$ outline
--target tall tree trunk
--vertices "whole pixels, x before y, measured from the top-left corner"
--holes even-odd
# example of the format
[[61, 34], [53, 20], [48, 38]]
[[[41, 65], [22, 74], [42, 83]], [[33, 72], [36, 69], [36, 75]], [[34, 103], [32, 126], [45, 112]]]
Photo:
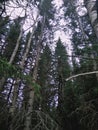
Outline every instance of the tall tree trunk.
[[[31, 129], [30, 126], [31, 128], [32, 114], [33, 109], [34, 95], [34, 89], [32, 85], [30, 85], [29, 88], [30, 90], [28, 104], [28, 109], [25, 121], [25, 126], [24, 130], [30, 130]], [[38, 70], [39, 61], [40, 57], [41, 48], [42, 44], [41, 46], [42, 42], [43, 30], [44, 29], [45, 17], [43, 17], [41, 31], [40, 37], [38, 43], [37, 51], [37, 55], [34, 68], [32, 79], [33, 83], [36, 83]]]
[[90, 20], [93, 27], [96, 35], [98, 39], [98, 19], [97, 8], [96, 8], [98, 5], [96, 5], [96, 1], [92, 0], [84, 0], [84, 2], [86, 6]]

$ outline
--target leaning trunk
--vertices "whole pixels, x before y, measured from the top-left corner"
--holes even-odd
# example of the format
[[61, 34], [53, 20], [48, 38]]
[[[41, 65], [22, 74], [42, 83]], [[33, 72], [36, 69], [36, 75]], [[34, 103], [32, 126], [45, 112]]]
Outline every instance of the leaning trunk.
[[[21, 38], [23, 33], [23, 24], [21, 27], [20, 33], [17, 40], [15, 48], [12, 54], [8, 63], [11, 64], [12, 64], [14, 60], [19, 47]], [[0, 91], [1, 93], [5, 82], [5, 78], [3, 76], [0, 80]]]
[[21, 64], [22, 69], [23, 68], [25, 60], [30, 49], [31, 41], [36, 28], [36, 22], [37, 24], [39, 13], [36, 18], [36, 20], [34, 20], [34, 25], [33, 23], [32, 31], [29, 38], [26, 48], [26, 50], [23, 56], [23, 57]]

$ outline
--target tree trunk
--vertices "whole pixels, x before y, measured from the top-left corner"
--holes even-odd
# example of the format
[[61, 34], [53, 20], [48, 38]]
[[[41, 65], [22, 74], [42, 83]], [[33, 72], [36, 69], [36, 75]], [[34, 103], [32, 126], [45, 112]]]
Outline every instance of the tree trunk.
[[[31, 128], [32, 114], [33, 109], [34, 95], [34, 90], [33, 86], [30, 85], [29, 87], [30, 91], [29, 96], [28, 107], [29, 105], [28, 109], [25, 121], [25, 126], [24, 130], [30, 130]], [[36, 83], [38, 70], [39, 61], [40, 57], [41, 47], [42, 40], [44, 25], [45, 21], [45, 17], [43, 17], [42, 25], [41, 30], [40, 38], [39, 39], [37, 49], [37, 55], [35, 63], [34, 71], [33, 72], [33, 77], [32, 75], [33, 78], [32, 79], [33, 83]]]
[[[86, 6], [90, 20], [93, 27], [96, 35], [98, 39], [98, 18], [96, 5], [96, 1], [92, 0], [84, 0], [84, 2]], [[97, 6], [98, 6], [98, 5], [97, 4]]]
[[13, 122], [15, 111], [16, 107], [16, 103], [18, 95], [19, 89], [18, 91], [19, 87], [19, 83], [20, 81], [21, 80], [17, 79], [14, 87], [13, 93], [11, 107], [10, 105], [9, 111], [11, 115], [11, 121], [10, 130], [13, 130], [14, 129]]
[[[18, 50], [18, 49], [20, 42], [23, 32], [23, 26], [22, 24], [19, 36], [16, 43], [16, 46], [10, 58], [9, 63], [9, 64], [13, 64], [11, 63], [13, 62], [15, 57]], [[0, 93], [3, 88], [5, 82], [5, 78], [3, 76], [2, 79], [0, 81]]]
[[19, 36], [17, 40], [15, 48], [13, 52], [9, 61], [9, 64], [13, 64], [11, 63], [13, 62], [17, 52], [19, 47], [21, 38], [23, 33], [23, 26], [22, 24]]
[[[14, 87], [13, 94], [11, 108], [10, 106], [9, 112], [11, 113], [11, 117], [12, 121], [11, 120], [10, 130], [13, 130], [13, 123], [14, 115], [16, 107], [16, 102], [18, 95], [18, 91], [19, 81], [20, 81], [17, 77], [16, 82], [16, 83]], [[14, 60], [19, 47], [21, 38], [23, 33], [23, 26], [22, 24], [21, 29], [19, 36], [17, 40], [16, 46], [13, 52], [9, 61], [9, 64], [12, 64]]]
[[32, 33], [30, 35], [27, 45], [26, 50], [23, 56], [23, 57], [21, 64], [22, 69], [23, 68], [25, 60], [29, 51], [31, 43], [32, 37], [35, 31], [36, 27], [36, 22], [37, 24], [39, 13], [36, 17], [36, 21], [35, 19], [34, 22], [32, 29]]
[[[25, 129], [23, 130], [30, 130], [31, 122], [32, 118], [31, 120], [32, 116], [33, 107], [34, 97], [34, 91], [33, 86], [30, 85], [29, 87], [30, 91], [29, 96], [28, 107], [29, 105], [28, 110], [25, 122]], [[37, 55], [34, 69], [33, 74], [32, 78], [33, 77], [32, 81], [34, 82], [32, 83], [36, 83], [37, 77], [38, 66], [39, 62], [40, 54], [40, 48], [41, 50], [40, 46], [40, 44], [38, 47], [38, 51]]]

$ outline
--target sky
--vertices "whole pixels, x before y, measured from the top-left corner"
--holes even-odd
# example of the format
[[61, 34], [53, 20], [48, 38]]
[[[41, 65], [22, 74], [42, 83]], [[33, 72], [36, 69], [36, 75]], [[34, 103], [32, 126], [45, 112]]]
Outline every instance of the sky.
[[[17, 5], [16, 5], [12, 2], [10, 0], [9, 6], [7, 8], [7, 14], [11, 16], [11, 19], [15, 19], [18, 15], [19, 16], [23, 17], [25, 14], [25, 10], [22, 9], [24, 8], [17, 8]], [[60, 16], [65, 17], [63, 16], [64, 14], [64, 13], [63, 9], [60, 9], [61, 5], [62, 7], [63, 1], [61, 0], [54, 0], [53, 4], [54, 3], [56, 7], [57, 12], [58, 11], [60, 12], [54, 16], [56, 17], [56, 18]], [[61, 28], [56, 27], [58, 28], [56, 32], [55, 33], [55, 40], [59, 39], [58, 38], [58, 37], [62, 37], [61, 38], [64, 43], [66, 41], [63, 39], [67, 39], [65, 38], [66, 36], [68, 40], [68, 38], [66, 34], [65, 34], [63, 30], [61, 30]], [[25, 28], [25, 30], [32, 24], [32, 20], [29, 20], [33, 17], [31, 15], [30, 17], [31, 11], [31, 10], [27, 9], [29, 15], [27, 20], [26, 20], [24, 28]], [[58, 20], [60, 21], [59, 22], [61, 26], [66, 26], [66, 24], [63, 18]], [[36, 8], [33, 8], [32, 11], [32, 14], [35, 14], [33, 16], [35, 20], [36, 13], [35, 15], [36, 11], [37, 12]], [[16, 7], [16, 8], [12, 8], [12, 7]], [[26, 3], [25, 4], [26, 6]]]
[[[57, 26], [56, 25], [56, 30], [54, 34], [54, 39], [55, 41], [59, 39], [57, 38], [61, 38], [61, 39], [63, 43], [67, 48], [69, 55], [71, 55], [71, 49], [72, 51], [71, 42], [71, 30], [65, 25], [67, 24], [64, 18], [64, 8], [61, 8], [61, 7], [63, 4], [63, 0], [54, 0], [53, 3], [55, 6], [57, 14], [56, 12], [55, 17], [55, 19], [59, 18], [59, 22]], [[14, 4], [11, 0], [7, 7], [7, 14], [11, 16], [11, 19], [13, 19], [17, 17], [18, 16], [24, 17], [23, 16], [25, 15], [25, 11], [29, 12], [28, 13], [28, 17], [26, 18], [27, 20], [25, 22], [24, 26], [24, 30], [26, 30], [33, 24], [32, 21], [36, 19], [36, 16], [38, 11], [35, 6], [34, 8], [33, 6], [33, 9], [31, 5], [31, 9], [24, 7], [28, 4], [26, 2], [21, 4], [22, 8], [17, 6], [17, 5], [14, 1]], [[83, 9], [83, 0], [78, 0], [77, 5], [77, 9], [78, 11], [80, 16], [84, 14], [86, 10], [85, 9], [84, 7]], [[15, 7], [17, 8], [12, 8]], [[32, 9], [32, 13], [31, 11]], [[65, 31], [64, 29], [65, 27]]]

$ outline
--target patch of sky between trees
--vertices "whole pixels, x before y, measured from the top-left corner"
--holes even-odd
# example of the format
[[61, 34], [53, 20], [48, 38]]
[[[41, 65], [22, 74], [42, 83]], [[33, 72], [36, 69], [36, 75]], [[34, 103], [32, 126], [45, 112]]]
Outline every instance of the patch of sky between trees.
[[[59, 37], [61, 39], [65, 47], [66, 45], [68, 53], [70, 56], [72, 51], [71, 40], [71, 30], [66, 26], [67, 22], [64, 18], [64, 15], [65, 11], [64, 13], [66, 6], [65, 8], [61, 5], [63, 5], [63, 1], [61, 0], [53, 0], [53, 2], [52, 2], [57, 13], [56, 13], [54, 17], [56, 18], [53, 20], [59, 19], [59, 21], [56, 27], [54, 27], [54, 41], [56, 41], [52, 45], [51, 49], [55, 49], [55, 44]], [[7, 15], [9, 15], [11, 19], [14, 19], [18, 17], [24, 17], [25, 15], [25, 11], [27, 11], [27, 17], [24, 24], [23, 28], [28, 31], [31, 30], [30, 25], [31, 27], [33, 23], [31, 22], [35, 20], [37, 15], [38, 9], [35, 7], [31, 8], [33, 9], [27, 8], [26, 7], [27, 3], [26, 1], [20, 4], [22, 5], [19, 7], [16, 2], [10, 1], [9, 2], [9, 6], [8, 4], [6, 8], [7, 10]], [[76, 6], [77, 6], [76, 9], [77, 10], [79, 15], [81, 16], [85, 14], [86, 13], [86, 9], [83, 6], [83, 0], [78, 0]], [[55, 23], [57, 21], [52, 21], [51, 24]]]

